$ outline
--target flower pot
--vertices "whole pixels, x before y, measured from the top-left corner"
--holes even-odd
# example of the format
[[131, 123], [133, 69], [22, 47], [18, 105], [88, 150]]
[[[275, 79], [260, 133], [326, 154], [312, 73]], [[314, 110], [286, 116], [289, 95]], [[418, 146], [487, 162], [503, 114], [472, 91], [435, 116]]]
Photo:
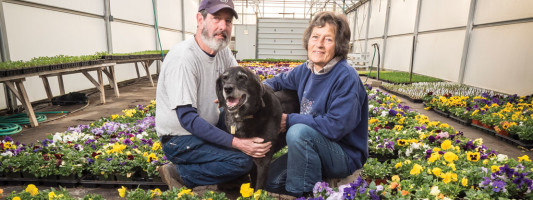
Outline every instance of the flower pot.
[[376, 185], [386, 185], [387, 183], [387, 179], [385, 178], [373, 178], [375, 179], [370, 178], [366, 178], [365, 182], [366, 181], [369, 185], [372, 181], [374, 181]]
[[480, 120], [478, 120], [472, 119], [472, 124], [473, 124], [477, 125], [482, 126], [482, 122], [481, 124]]
[[56, 187], [58, 186], [57, 177], [56, 175], [52, 175], [48, 176], [39, 178], [39, 180], [40, 184], [48, 187]]
[[79, 182], [78, 178], [76, 174], [70, 174], [72, 175], [64, 176], [58, 176], [58, 181], [57, 181], [59, 184], [60, 185], [67, 188], [71, 188], [76, 187], [76, 186]]
[[115, 176], [116, 180], [119, 181], [133, 181], [133, 174], [128, 175], [130, 176], [118, 173], [116, 173]]
[[493, 130], [494, 128], [491, 126], [486, 124], [482, 124], [483, 127], [487, 129]]
[[497, 134], [504, 136], [508, 136], [509, 135], [507, 131], [503, 129], [498, 129]]

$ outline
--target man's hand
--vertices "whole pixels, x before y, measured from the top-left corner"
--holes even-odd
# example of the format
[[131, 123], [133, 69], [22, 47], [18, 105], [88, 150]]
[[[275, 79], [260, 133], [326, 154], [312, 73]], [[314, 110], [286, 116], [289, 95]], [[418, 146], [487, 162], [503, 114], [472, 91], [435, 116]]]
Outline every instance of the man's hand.
[[272, 145], [271, 142], [268, 142], [264, 143], [264, 139], [256, 137], [252, 138], [240, 138], [234, 137], [232, 143], [232, 147], [240, 150], [246, 154], [252, 157], [256, 158], [260, 158], [265, 157], [266, 153], [268, 153]]
[[213, 102], [213, 103], [218, 104], [218, 108], [220, 108], [221, 107], [219, 103], [219, 100], [217, 99], [216, 98]]
[[280, 129], [280, 133], [286, 132], [287, 130], [286, 126], [287, 114], [283, 113], [282, 112], [281, 120]]

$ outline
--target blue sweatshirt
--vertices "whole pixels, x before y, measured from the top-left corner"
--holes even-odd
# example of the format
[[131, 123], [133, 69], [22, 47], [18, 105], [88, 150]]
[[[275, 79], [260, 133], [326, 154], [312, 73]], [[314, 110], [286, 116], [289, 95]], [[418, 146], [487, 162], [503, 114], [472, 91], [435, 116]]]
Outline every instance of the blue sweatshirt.
[[287, 127], [297, 124], [304, 124], [310, 126], [329, 139], [338, 143], [353, 162], [351, 168], [353, 170], [362, 168], [368, 157], [368, 99], [366, 91], [356, 71], [343, 59], [336, 64], [330, 72], [320, 75], [316, 75], [308, 68], [306, 63], [298, 66], [290, 72], [283, 73], [264, 81], [265, 84], [271, 87], [275, 92], [283, 89], [296, 90], [300, 101], [300, 114], [293, 113], [287, 115]]

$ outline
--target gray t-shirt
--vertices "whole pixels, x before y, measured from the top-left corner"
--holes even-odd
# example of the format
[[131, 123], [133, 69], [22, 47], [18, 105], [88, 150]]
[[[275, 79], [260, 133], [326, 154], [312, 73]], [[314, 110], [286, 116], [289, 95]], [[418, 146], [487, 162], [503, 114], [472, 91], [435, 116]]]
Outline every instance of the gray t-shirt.
[[214, 126], [218, 122], [219, 112], [218, 105], [212, 102], [217, 98], [215, 89], [218, 76], [223, 73], [226, 68], [238, 65], [229, 48], [226, 48], [220, 51], [213, 57], [207, 55], [199, 46], [193, 37], [174, 46], [165, 57], [158, 80], [156, 95], [156, 130], [158, 136], [169, 135], [191, 135], [191, 133], [184, 129], [179, 122], [176, 112], [176, 107], [186, 105], [190, 105], [197, 109], [199, 116]]

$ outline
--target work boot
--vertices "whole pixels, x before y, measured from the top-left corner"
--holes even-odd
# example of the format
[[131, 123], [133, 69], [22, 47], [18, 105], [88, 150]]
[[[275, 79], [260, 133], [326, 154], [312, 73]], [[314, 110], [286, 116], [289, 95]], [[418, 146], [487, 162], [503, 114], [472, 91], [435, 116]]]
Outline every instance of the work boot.
[[159, 174], [163, 182], [168, 185], [169, 189], [175, 188], [179, 189], [185, 185], [179, 174], [175, 165], [171, 163], [169, 163], [159, 167]]

